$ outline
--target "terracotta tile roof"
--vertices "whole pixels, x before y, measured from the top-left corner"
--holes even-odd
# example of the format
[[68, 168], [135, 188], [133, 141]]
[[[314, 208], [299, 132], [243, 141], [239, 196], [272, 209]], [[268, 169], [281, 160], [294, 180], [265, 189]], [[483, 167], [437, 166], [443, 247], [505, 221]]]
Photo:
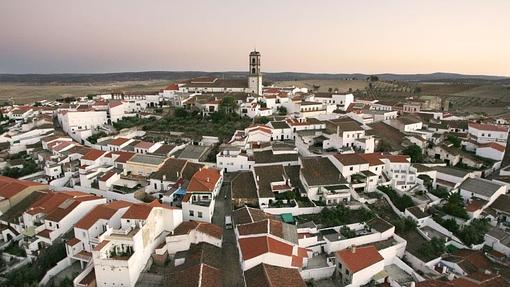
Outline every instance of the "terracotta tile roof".
[[383, 165], [384, 163], [379, 159], [383, 156], [382, 155], [381, 153], [361, 153], [363, 154], [359, 154], [363, 159], [369, 163], [369, 166]]
[[180, 224], [174, 231], [174, 235], [181, 235], [188, 234], [193, 230], [209, 235], [215, 238], [220, 239], [223, 237], [223, 229], [220, 227], [216, 225], [209, 223], [193, 221], [185, 221]]
[[106, 152], [104, 151], [99, 150], [95, 149], [93, 149], [89, 151], [80, 159], [85, 160], [90, 160], [94, 161], [98, 159], [103, 156]]
[[99, 181], [106, 181], [110, 178], [115, 174], [116, 174], [116, 172], [112, 170], [110, 170], [100, 177]]
[[214, 168], [203, 168], [195, 173], [191, 179], [187, 189], [188, 192], [212, 192], [217, 183], [221, 179], [221, 175], [219, 170]]
[[114, 155], [116, 155], [114, 161], [120, 163], [125, 163], [132, 158], [135, 154], [135, 153], [123, 151], [114, 151], [109, 154]]
[[237, 209], [232, 212], [232, 216], [234, 224], [237, 225], [255, 222], [275, 217], [259, 209], [245, 206], [244, 207]]
[[266, 219], [261, 221], [239, 225], [237, 225], [238, 231], [240, 236], [250, 235], [263, 234], [271, 234], [277, 237], [284, 239], [283, 228], [283, 222], [271, 219]]
[[147, 149], [148, 149], [154, 145], [155, 145], [155, 143], [143, 141], [141, 141], [135, 145], [136, 148]]
[[360, 154], [353, 153], [351, 154], [335, 154], [334, 156], [342, 165], [346, 166], [357, 165], [366, 164], [369, 162], [364, 159], [364, 158], [360, 156]]
[[100, 199], [100, 197], [92, 195], [86, 193], [76, 192], [72, 192], [71, 194], [67, 194], [64, 192], [67, 196], [64, 201], [48, 212], [46, 212], [46, 216], [45, 220], [53, 221], [54, 222], [58, 222], [64, 218], [79, 205], [83, 202], [87, 201]]
[[94, 251], [99, 251], [105, 246], [109, 243], [109, 240], [102, 240], [94, 249]]
[[492, 142], [490, 143], [481, 144], [477, 147], [481, 148], [485, 148], [489, 147], [501, 152], [505, 152], [505, 146]]
[[501, 126], [486, 124], [473, 123], [469, 123], [468, 126], [475, 129], [489, 131], [504, 132], [508, 132], [509, 128], [505, 126]]
[[67, 245], [72, 247], [81, 242], [80, 240], [75, 237], [72, 238], [67, 241]]
[[299, 273], [298, 269], [294, 268], [286, 268], [262, 263], [244, 272], [246, 287], [303, 287], [307, 286]]
[[380, 261], [384, 260], [377, 250], [375, 246], [367, 246], [365, 247], [356, 247], [353, 249], [349, 248], [341, 250], [336, 252], [336, 255], [345, 266], [351, 273], [354, 273], [364, 269]]
[[410, 157], [406, 155], [385, 155], [384, 158], [388, 159], [390, 162], [395, 163], [409, 163], [410, 161]]
[[121, 101], [110, 101], [108, 104], [109, 108], [114, 108], [123, 104], [123, 102]]
[[147, 204], [132, 204], [126, 212], [122, 217], [124, 219], [139, 219], [146, 220], [149, 215], [153, 207]]
[[51, 230], [47, 229], [45, 229], [36, 234], [38, 236], [43, 237], [49, 239], [50, 239], [50, 234]]
[[119, 146], [120, 146], [129, 141], [131, 139], [121, 137], [113, 139], [110, 143], [110, 145]]
[[3, 176], [0, 176], [0, 196], [4, 198], [8, 199], [17, 194], [30, 187], [38, 186], [45, 187], [46, 185], [39, 183], [25, 180], [21, 180]]
[[115, 202], [99, 205], [97, 206], [88, 213], [77, 222], [74, 227], [87, 230], [91, 227], [100, 219], [109, 220], [119, 209], [128, 207], [133, 204], [125, 201], [113, 201]]
[[171, 84], [164, 89], [165, 90], [179, 90], [179, 85], [175, 83], [174, 83], [172, 84]]
[[417, 287], [452, 287], [457, 286], [452, 283], [448, 281], [437, 280], [433, 279], [429, 279], [421, 282], [418, 282], [414, 285]]
[[[294, 249], [294, 245], [277, 240], [271, 237], [266, 235], [267, 236], [252, 237], [248, 237], [240, 238], [238, 241], [243, 260], [248, 260], [259, 256], [268, 253], [273, 253], [282, 255], [287, 256], [292, 260], [292, 256], [304, 257], [308, 257], [308, 253], [306, 249], [302, 248], [296, 248], [297, 254], [293, 254]], [[303, 267], [302, 266], [294, 266], [297, 267]]]

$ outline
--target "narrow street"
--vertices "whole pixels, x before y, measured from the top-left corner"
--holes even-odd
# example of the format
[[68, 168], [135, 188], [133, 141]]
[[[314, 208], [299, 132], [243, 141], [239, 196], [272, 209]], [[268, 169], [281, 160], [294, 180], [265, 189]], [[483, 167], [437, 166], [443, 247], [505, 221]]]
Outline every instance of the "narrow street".
[[224, 260], [223, 271], [223, 283], [225, 287], [237, 287], [244, 286], [243, 277], [240, 264], [239, 254], [235, 237], [234, 229], [225, 229], [224, 221], [226, 215], [231, 215], [232, 211], [230, 188], [230, 180], [233, 178], [235, 174], [229, 174], [225, 173], [224, 180], [220, 193], [216, 199], [214, 212], [212, 222], [213, 223], [222, 227], [224, 232], [223, 235], [222, 256]]

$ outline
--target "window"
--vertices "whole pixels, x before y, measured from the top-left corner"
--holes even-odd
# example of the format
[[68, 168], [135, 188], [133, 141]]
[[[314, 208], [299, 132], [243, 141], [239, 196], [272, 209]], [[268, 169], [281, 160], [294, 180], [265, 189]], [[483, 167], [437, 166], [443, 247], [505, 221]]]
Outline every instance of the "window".
[[194, 216], [194, 211], [192, 210], [189, 211], [189, 216]]
[[198, 214], [198, 218], [203, 218], [203, 213], [199, 211]]
[[348, 169], [351, 171], [353, 171], [353, 166], [352, 166]]

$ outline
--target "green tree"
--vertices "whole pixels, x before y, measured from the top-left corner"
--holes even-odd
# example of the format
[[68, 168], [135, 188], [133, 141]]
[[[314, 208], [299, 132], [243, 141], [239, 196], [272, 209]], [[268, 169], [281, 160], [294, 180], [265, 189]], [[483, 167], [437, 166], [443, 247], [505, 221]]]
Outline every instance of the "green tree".
[[446, 213], [450, 215], [465, 219], [469, 219], [469, 217], [464, 207], [464, 202], [462, 196], [457, 192], [456, 192], [449, 195], [447, 203], [443, 206], [442, 210]]
[[461, 147], [461, 143], [462, 141], [457, 136], [453, 135], [452, 136], [451, 134], [447, 136], [447, 141], [453, 144], [453, 146], [459, 148]]
[[466, 245], [479, 244], [483, 243], [485, 234], [489, 231], [490, 225], [486, 219], [473, 219], [469, 224], [464, 226], [460, 232], [459, 237]]
[[411, 162], [416, 163], [418, 163], [423, 162], [424, 158], [422, 150], [418, 145], [414, 144], [409, 146], [403, 150], [403, 154], [408, 155], [411, 157]]

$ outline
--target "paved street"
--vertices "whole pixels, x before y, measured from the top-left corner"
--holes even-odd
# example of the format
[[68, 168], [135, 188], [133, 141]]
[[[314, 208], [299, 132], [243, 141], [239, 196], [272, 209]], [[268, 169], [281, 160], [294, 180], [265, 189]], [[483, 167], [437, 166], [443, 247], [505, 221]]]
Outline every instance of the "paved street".
[[[231, 215], [232, 209], [230, 194], [230, 181], [234, 174], [225, 174], [225, 179], [219, 195], [216, 200], [214, 213], [212, 220], [213, 223], [222, 227], [224, 231], [223, 237], [222, 256], [224, 259], [223, 271], [224, 285], [226, 287], [233, 287], [244, 286], [243, 278], [239, 259], [239, 254], [233, 229], [225, 229], [224, 222], [226, 215]], [[227, 199], [225, 199], [225, 195], [227, 195]]]

